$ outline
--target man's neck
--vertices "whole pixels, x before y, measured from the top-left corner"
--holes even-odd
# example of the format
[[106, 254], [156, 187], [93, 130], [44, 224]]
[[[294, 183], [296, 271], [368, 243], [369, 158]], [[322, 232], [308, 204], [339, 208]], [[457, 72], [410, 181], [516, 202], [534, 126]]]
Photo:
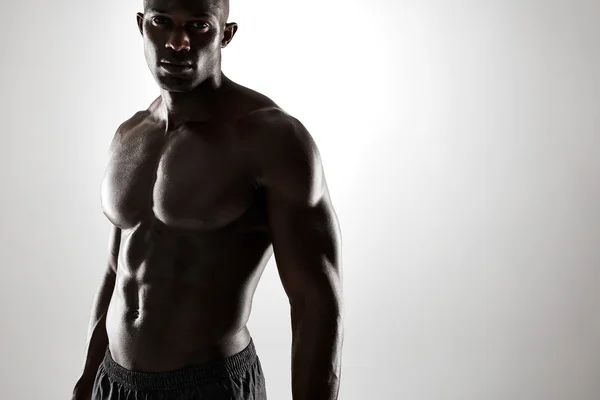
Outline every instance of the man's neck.
[[222, 73], [219, 73], [206, 80], [192, 90], [187, 92], [170, 92], [166, 90], [161, 90], [161, 96], [157, 111], [158, 116], [167, 123], [167, 131], [177, 128], [180, 124], [190, 121], [207, 121], [213, 119], [218, 115], [219, 98], [226, 79]]

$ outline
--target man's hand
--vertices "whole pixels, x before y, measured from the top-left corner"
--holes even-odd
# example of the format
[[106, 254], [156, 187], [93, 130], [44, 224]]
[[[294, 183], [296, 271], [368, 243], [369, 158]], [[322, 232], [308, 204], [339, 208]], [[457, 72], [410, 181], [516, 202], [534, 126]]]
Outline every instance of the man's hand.
[[80, 379], [77, 383], [74, 388], [71, 400], [92, 400], [93, 381], [84, 383]]

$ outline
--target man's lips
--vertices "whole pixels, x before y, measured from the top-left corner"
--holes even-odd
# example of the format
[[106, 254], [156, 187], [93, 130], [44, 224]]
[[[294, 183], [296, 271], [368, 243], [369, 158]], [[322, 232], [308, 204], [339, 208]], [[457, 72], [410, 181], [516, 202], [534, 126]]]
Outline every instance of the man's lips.
[[191, 67], [192, 66], [192, 62], [190, 61], [181, 62], [166, 60], [167, 59], [162, 59], [161, 62], [161, 64], [167, 64], [177, 66], [187, 67]]
[[176, 62], [165, 60], [160, 61], [160, 65], [163, 69], [169, 73], [177, 74], [185, 74], [191, 72], [193, 69], [191, 62]]

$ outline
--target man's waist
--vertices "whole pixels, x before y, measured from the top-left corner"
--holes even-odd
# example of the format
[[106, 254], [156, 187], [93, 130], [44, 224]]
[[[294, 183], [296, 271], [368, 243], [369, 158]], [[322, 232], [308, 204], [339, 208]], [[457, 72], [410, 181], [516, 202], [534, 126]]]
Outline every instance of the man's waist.
[[232, 333], [214, 326], [203, 329], [199, 327], [177, 327], [165, 321], [163, 328], [156, 324], [137, 323], [135, 327], [130, 324], [107, 324], [110, 351], [113, 358], [116, 362], [126, 368], [134, 371], [155, 373], [173, 370], [192, 365], [196, 365], [221, 360], [241, 352], [252, 341], [248, 329], [244, 326], [236, 332]]
[[138, 390], [168, 390], [178, 387], [192, 385], [200, 385], [229, 376], [240, 375], [249, 369], [254, 367], [257, 361], [257, 357], [253, 341], [250, 339], [245, 346], [234, 354], [203, 362], [191, 362], [184, 366], [173, 368], [154, 370], [138, 370], [125, 367], [116, 361], [111, 351], [107, 350], [101, 368], [114, 380]]

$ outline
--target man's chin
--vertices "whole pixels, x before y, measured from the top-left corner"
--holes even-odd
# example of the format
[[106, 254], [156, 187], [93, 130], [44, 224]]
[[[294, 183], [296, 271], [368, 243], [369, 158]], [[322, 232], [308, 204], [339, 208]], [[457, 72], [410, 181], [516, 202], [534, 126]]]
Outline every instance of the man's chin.
[[186, 92], [190, 91], [194, 89], [194, 80], [190, 79], [174, 79], [170, 77], [164, 78], [166, 77], [160, 77], [156, 80], [159, 87], [164, 90], [171, 92]]
[[193, 89], [193, 87], [185, 87], [165, 86], [161, 86], [162, 89], [168, 92], [175, 93], [182, 93], [191, 92]]

